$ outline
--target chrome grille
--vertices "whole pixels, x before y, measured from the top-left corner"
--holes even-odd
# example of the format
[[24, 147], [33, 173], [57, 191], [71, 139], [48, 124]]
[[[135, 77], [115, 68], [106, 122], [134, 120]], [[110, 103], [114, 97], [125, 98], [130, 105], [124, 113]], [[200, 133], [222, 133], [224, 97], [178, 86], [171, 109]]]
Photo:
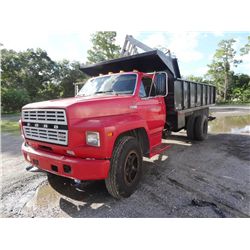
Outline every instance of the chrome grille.
[[28, 110], [23, 110], [22, 115], [22, 121], [27, 122], [43, 123], [50, 124], [58, 124], [67, 125], [65, 110], [59, 109], [30, 109]]
[[24, 126], [24, 133], [26, 138], [41, 141], [53, 143], [57, 144], [66, 145], [68, 144], [67, 137], [68, 139], [68, 131], [66, 130], [59, 130], [40, 128], [36, 128]]
[[68, 133], [66, 115], [65, 110], [59, 109], [31, 109], [29, 110], [22, 110], [22, 118], [23, 130], [25, 138], [40, 141], [57, 144], [62, 145], [68, 145]]

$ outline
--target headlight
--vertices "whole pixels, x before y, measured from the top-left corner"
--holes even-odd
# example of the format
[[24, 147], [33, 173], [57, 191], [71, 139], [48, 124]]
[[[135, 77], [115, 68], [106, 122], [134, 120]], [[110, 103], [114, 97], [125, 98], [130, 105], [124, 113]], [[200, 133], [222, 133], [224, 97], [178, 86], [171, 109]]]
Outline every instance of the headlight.
[[87, 131], [86, 134], [86, 144], [89, 145], [99, 147], [100, 145], [100, 139], [99, 132], [97, 132]]

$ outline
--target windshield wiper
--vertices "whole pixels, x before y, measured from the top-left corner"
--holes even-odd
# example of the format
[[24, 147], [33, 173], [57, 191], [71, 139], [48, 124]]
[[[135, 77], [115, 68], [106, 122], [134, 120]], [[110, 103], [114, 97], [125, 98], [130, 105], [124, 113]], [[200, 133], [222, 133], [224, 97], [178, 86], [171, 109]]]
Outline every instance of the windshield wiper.
[[108, 90], [110, 91], [99, 91], [95, 92], [95, 94], [106, 93], [112, 93], [116, 94], [116, 92], [112, 90]]

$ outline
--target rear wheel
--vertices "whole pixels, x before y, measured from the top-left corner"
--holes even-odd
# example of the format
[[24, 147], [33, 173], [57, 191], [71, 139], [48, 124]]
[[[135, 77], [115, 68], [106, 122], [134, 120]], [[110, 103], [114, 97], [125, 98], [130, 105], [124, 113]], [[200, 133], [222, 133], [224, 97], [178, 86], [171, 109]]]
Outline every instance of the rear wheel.
[[142, 153], [139, 145], [137, 141], [134, 137], [126, 136], [119, 139], [114, 149], [113, 154], [111, 161], [111, 165], [108, 178], [105, 181], [106, 187], [109, 193], [114, 197], [118, 199], [125, 198], [129, 197], [136, 189], [139, 182], [141, 178], [142, 172]]
[[202, 116], [198, 116], [195, 123], [195, 139], [201, 141], [206, 139], [207, 138], [208, 124], [208, 119], [206, 115], [200, 115]]
[[196, 117], [193, 115], [192, 115], [188, 118], [187, 125], [187, 138], [190, 140], [194, 140], [195, 138], [195, 123]]

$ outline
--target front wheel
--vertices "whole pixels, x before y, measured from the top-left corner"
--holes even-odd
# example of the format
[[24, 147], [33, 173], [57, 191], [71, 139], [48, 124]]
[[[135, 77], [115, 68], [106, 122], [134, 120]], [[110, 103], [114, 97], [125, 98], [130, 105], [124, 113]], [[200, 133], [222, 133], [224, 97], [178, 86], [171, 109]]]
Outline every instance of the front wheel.
[[109, 193], [114, 197], [118, 199], [125, 198], [129, 197], [136, 189], [139, 182], [141, 178], [142, 172], [142, 153], [139, 145], [137, 141], [134, 137], [129, 136], [125, 136], [117, 140], [116, 144], [114, 149], [113, 154], [111, 161], [111, 165], [108, 177], [105, 181], [106, 187]]

